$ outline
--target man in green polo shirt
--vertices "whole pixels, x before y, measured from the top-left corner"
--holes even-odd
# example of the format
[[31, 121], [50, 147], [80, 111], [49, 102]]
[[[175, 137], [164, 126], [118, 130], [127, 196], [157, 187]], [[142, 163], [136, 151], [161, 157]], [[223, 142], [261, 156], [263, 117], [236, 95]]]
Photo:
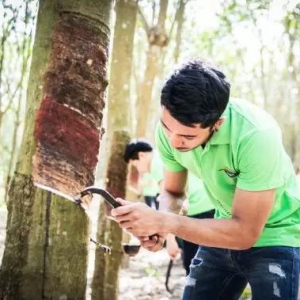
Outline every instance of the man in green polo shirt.
[[[264, 111], [246, 101], [229, 99], [230, 86], [224, 74], [216, 68], [201, 60], [195, 60], [183, 66], [172, 74], [163, 87], [161, 97], [162, 111], [156, 134], [157, 146], [163, 158], [165, 170], [164, 179], [165, 194], [160, 203], [161, 212], [149, 211], [147, 206], [120, 200], [123, 205], [112, 212], [121, 226], [140, 238], [144, 247], [152, 251], [160, 250], [165, 235], [169, 232], [189, 241], [202, 245], [193, 261], [183, 295], [183, 300], [200, 299], [238, 299], [247, 283], [251, 285], [252, 299], [297, 299], [299, 278], [300, 214], [300, 194], [292, 164], [283, 147], [281, 132], [273, 118]], [[197, 220], [175, 214], [169, 211], [180, 197], [185, 185], [187, 170], [191, 171], [202, 179], [207, 193], [217, 210], [216, 219]]]

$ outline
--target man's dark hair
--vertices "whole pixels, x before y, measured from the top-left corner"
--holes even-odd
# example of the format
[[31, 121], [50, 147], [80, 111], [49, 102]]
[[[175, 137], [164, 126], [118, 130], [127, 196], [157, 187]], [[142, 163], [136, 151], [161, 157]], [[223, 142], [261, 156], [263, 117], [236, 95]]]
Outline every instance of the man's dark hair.
[[152, 152], [153, 150], [153, 148], [150, 143], [144, 140], [138, 139], [134, 139], [136, 140], [132, 140], [129, 144], [126, 145], [124, 153], [124, 160], [128, 163], [130, 159], [136, 160], [139, 159], [138, 154], [140, 152]]
[[215, 67], [204, 61], [199, 59], [187, 63], [175, 71], [166, 82], [162, 90], [161, 97], [161, 105], [165, 107], [170, 113], [172, 117], [185, 126], [194, 127], [194, 124], [200, 124], [201, 128], [212, 127], [222, 114], [228, 104], [230, 92], [230, 85], [223, 73]]

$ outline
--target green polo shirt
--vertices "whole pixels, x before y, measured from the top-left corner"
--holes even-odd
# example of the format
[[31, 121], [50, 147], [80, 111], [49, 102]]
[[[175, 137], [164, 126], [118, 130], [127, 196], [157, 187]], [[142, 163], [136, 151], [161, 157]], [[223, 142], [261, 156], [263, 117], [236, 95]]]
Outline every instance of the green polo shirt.
[[163, 163], [161, 159], [160, 155], [158, 151], [154, 150], [153, 153], [153, 155], [150, 166], [150, 173], [152, 177], [156, 182], [159, 186], [159, 184], [163, 179]]
[[150, 165], [150, 170], [142, 176], [142, 184], [144, 183], [145, 185], [142, 190], [142, 194], [145, 196], [156, 196], [160, 191], [159, 184], [163, 179], [163, 163], [160, 157], [160, 154], [155, 149], [152, 153], [152, 157]]
[[158, 124], [156, 135], [156, 143], [162, 157], [166, 169], [175, 172], [187, 169], [202, 178], [207, 194], [217, 210], [216, 218], [231, 219], [234, 194], [236, 188], [249, 191], [260, 191], [272, 189], [276, 189], [276, 197], [273, 209], [260, 237], [254, 246], [264, 246], [279, 245], [300, 247], [300, 193], [291, 161], [284, 149], [282, 142], [281, 132], [276, 122], [269, 114], [250, 103], [243, 100], [232, 99], [229, 103], [223, 115], [225, 119], [219, 130], [215, 132], [204, 148], [200, 146], [188, 152], [180, 152], [170, 146], [168, 139], [163, 130], [161, 124]]
[[141, 179], [142, 189], [142, 195], [145, 196], [149, 196], [156, 197], [159, 192], [159, 186], [158, 184], [153, 177], [152, 174], [147, 172], [148, 173], [144, 173]]
[[187, 190], [188, 208], [187, 215], [190, 216], [196, 215], [202, 213], [207, 212], [214, 209], [214, 207], [207, 194], [204, 187], [203, 183], [201, 179], [190, 172], [189, 173], [188, 175]]

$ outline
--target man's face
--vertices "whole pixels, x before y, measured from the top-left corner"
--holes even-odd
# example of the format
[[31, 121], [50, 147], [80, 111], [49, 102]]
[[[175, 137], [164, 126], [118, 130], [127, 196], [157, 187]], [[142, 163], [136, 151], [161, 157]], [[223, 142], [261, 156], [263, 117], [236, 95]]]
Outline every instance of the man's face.
[[145, 152], [139, 152], [138, 155], [139, 158], [137, 159], [130, 159], [130, 163], [136, 168], [139, 173], [144, 173], [149, 171], [149, 153]]
[[213, 132], [219, 128], [223, 122], [223, 119], [219, 119], [213, 127], [212, 130], [210, 127], [204, 129], [200, 127], [200, 124], [196, 124], [196, 127], [190, 127], [183, 125], [173, 118], [169, 112], [166, 108], [162, 107], [161, 120], [162, 126], [165, 133], [169, 139], [171, 146], [177, 150], [183, 152], [189, 151], [199, 146], [204, 144], [208, 141], [211, 136]]

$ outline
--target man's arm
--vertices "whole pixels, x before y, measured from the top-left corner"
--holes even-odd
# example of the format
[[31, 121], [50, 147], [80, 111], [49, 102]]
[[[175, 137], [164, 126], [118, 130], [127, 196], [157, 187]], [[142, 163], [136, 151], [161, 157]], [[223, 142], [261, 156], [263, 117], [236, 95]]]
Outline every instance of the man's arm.
[[164, 190], [164, 182], [165, 181], [161, 180], [158, 185], [159, 185], [159, 193], [161, 194]]
[[126, 228], [130, 232], [137, 236], [150, 236], [159, 232], [163, 235], [171, 233], [181, 238], [194, 243], [206, 246], [233, 249], [240, 250], [247, 249], [253, 246], [259, 237], [270, 214], [273, 207], [275, 195], [275, 190], [271, 190], [256, 192], [237, 190], [234, 197], [233, 216], [231, 219], [195, 219], [182, 216], [167, 212], [158, 212], [150, 209], [143, 204], [125, 205], [113, 210], [113, 214], [116, 218], [122, 228]]
[[165, 213], [164, 219], [160, 221], [164, 222], [163, 231], [170, 232], [186, 240], [206, 246], [234, 249], [240, 250], [249, 248], [253, 246], [259, 237], [268, 219], [274, 204], [275, 194], [275, 190], [271, 190], [255, 192], [236, 190], [231, 219], [207, 219], [199, 220]]
[[176, 172], [172, 172], [165, 170], [164, 171], [164, 186], [165, 190], [171, 193], [176, 194], [183, 194], [185, 189], [187, 177], [187, 171], [185, 170]]
[[160, 191], [160, 195], [158, 199], [159, 203], [160, 203], [159, 208], [160, 211], [166, 211], [178, 213], [180, 211], [183, 201], [185, 198], [185, 192], [184, 194], [186, 183], [187, 175], [187, 171], [185, 170], [177, 172], [171, 172], [164, 169], [164, 178], [162, 188]]

